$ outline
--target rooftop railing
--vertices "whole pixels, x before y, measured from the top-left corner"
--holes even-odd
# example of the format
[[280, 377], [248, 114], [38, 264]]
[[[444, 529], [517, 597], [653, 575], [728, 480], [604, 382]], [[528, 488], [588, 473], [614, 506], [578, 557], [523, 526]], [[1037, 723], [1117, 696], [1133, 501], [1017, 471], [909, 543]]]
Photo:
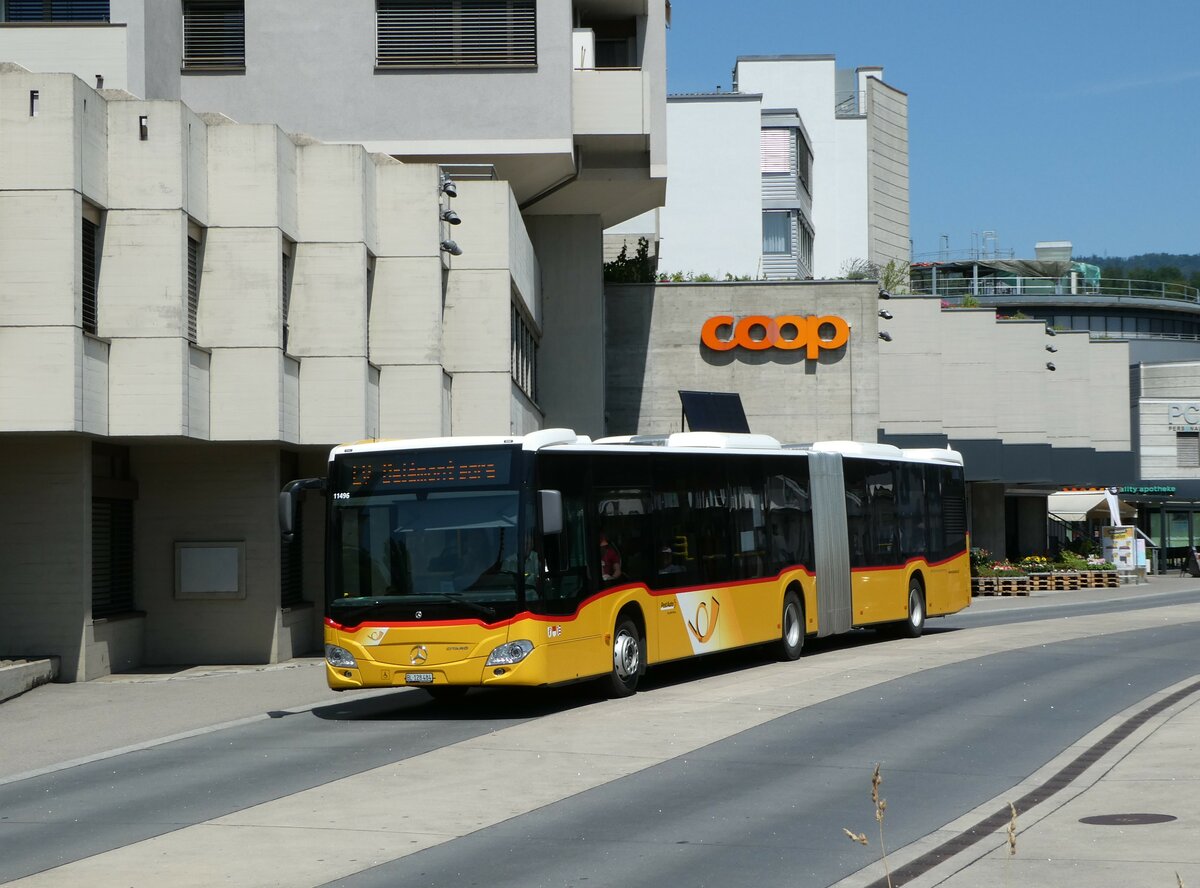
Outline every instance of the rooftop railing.
[[1200, 289], [1179, 283], [1111, 278], [1086, 280], [1082, 278], [1014, 277], [948, 278], [926, 279], [922, 277], [911, 280], [911, 291], [917, 295], [934, 295], [955, 303], [961, 302], [964, 296], [981, 297], [1033, 298], [1042, 297], [1086, 297], [1156, 299], [1200, 305]]

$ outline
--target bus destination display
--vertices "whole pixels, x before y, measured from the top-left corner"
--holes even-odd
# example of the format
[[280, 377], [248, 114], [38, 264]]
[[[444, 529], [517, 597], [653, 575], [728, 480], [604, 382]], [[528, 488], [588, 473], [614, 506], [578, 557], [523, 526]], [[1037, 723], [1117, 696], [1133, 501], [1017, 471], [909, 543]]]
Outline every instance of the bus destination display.
[[341, 465], [339, 488], [355, 495], [417, 489], [486, 486], [509, 483], [512, 455], [507, 449], [469, 450], [457, 449], [423, 452], [396, 452], [375, 456], [371, 454], [356, 455], [340, 461]]

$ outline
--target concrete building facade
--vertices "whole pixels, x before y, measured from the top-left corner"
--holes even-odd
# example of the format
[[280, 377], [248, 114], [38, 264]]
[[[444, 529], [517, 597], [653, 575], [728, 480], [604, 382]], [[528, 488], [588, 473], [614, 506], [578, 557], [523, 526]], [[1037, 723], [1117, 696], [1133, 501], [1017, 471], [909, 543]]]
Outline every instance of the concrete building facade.
[[[82, 680], [142, 664], [274, 662], [319, 643], [322, 567], [320, 545], [322, 502], [310, 496], [297, 543], [280, 546], [275, 505], [280, 485], [293, 478], [321, 474], [331, 446], [361, 438], [526, 433], [549, 423], [604, 432], [602, 230], [662, 202], [665, 178], [665, 3], [642, 0], [536, 0], [444, 6], [459, 39], [448, 54], [428, 30], [414, 43], [405, 22], [412, 5], [390, 2], [182, 4], [113, 0], [92, 21], [0, 21], [0, 91], [0, 445], [0, 498], [8, 508], [0, 554], [0, 651], [7, 655], [57, 655], [65, 680]], [[501, 56], [488, 47], [498, 32], [506, 36]]]

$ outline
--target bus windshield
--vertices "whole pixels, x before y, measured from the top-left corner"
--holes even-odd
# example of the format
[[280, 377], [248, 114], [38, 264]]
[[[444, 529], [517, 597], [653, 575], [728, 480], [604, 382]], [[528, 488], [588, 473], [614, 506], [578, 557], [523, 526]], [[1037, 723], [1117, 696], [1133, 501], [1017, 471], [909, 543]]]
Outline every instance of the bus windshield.
[[331, 567], [328, 616], [341, 625], [375, 622], [477, 618], [489, 623], [517, 613], [530, 548], [527, 529], [522, 525], [519, 490], [508, 482], [510, 453], [502, 453], [503, 475], [485, 479], [494, 483], [484, 489], [455, 477], [431, 477], [428, 464], [413, 469], [414, 462], [372, 460], [366, 467], [361, 459], [334, 472], [330, 543]]

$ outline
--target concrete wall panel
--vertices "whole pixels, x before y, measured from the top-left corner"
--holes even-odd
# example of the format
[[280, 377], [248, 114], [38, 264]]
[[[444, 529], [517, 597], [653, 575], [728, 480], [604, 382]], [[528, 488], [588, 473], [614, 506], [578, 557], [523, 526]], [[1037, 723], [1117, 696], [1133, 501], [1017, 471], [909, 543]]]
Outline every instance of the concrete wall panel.
[[0, 273], [3, 283], [0, 287], [0, 325], [26, 326], [45, 325], [81, 325], [81, 288], [79, 262], [65, 262], [62, 257], [79, 255], [81, 236], [80, 200], [71, 191], [0, 191]]
[[0, 584], [0, 647], [7, 655], [32, 656], [55, 654], [61, 657], [60, 680], [79, 680], [84, 672], [83, 639], [91, 608], [91, 443], [82, 437], [0, 438], [0, 514], [7, 516], [0, 539], [0, 561], [5, 579]]

